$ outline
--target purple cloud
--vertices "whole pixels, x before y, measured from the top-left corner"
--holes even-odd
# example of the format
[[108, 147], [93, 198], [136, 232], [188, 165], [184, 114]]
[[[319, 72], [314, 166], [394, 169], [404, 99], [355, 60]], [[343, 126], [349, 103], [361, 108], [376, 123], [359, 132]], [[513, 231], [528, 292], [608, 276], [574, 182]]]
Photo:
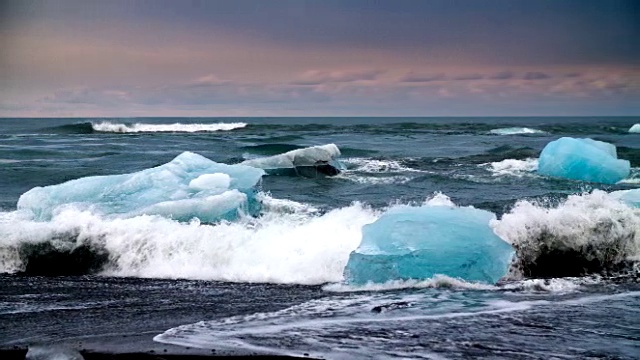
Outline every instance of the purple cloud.
[[514, 73], [513, 73], [509, 71], [503, 71], [488, 76], [487, 78], [493, 80], [505, 80], [510, 79], [514, 77]]
[[411, 71], [399, 80], [402, 82], [422, 82], [441, 81], [446, 79], [445, 74], [422, 74]]
[[536, 72], [528, 72], [524, 74], [523, 79], [526, 80], [539, 80], [548, 79], [552, 76], [548, 74], [543, 72], [539, 72], [535, 71]]
[[367, 70], [340, 70], [336, 71], [310, 70], [305, 72], [291, 83], [295, 85], [319, 85], [329, 83], [338, 83], [362, 81], [372, 81], [378, 79], [379, 76], [385, 72], [384, 70], [371, 69]]
[[455, 80], [465, 81], [472, 80], [479, 80], [484, 79], [484, 75], [475, 73], [477, 74], [464, 74], [456, 76], [451, 79]]

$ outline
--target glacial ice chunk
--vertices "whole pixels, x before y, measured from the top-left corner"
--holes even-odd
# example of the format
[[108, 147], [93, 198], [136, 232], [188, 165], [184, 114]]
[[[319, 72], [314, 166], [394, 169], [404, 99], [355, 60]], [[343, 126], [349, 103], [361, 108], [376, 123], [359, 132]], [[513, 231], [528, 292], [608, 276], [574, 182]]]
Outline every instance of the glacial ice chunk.
[[373, 223], [363, 227], [361, 245], [351, 253], [344, 273], [346, 281], [351, 284], [363, 284], [368, 282], [383, 283], [390, 280], [427, 279], [439, 274], [471, 281], [495, 283], [506, 274], [514, 251], [510, 245], [493, 233], [488, 223], [495, 218], [494, 213], [469, 207], [439, 206], [426, 205], [421, 207], [399, 207], [388, 211]]
[[[246, 160], [240, 164], [263, 169], [271, 173], [278, 172], [275, 170], [290, 169], [294, 169], [304, 175], [314, 174], [318, 172], [327, 175], [336, 175], [345, 168], [337, 159], [341, 154], [339, 148], [334, 144], [325, 144], [327, 145], [314, 146], [306, 148], [293, 150], [285, 153], [273, 156]], [[312, 169], [315, 171], [306, 171]]]
[[86, 177], [69, 181], [61, 184], [34, 188], [23, 194], [18, 200], [17, 209], [31, 210], [36, 220], [48, 220], [59, 210], [66, 206], [73, 206], [95, 210], [104, 214], [111, 214], [126, 217], [147, 214], [161, 215], [181, 221], [197, 218], [205, 222], [211, 222], [223, 219], [232, 220], [237, 216], [239, 208], [252, 212], [257, 211], [258, 202], [254, 197], [254, 188], [264, 174], [264, 170], [242, 165], [230, 165], [217, 163], [195, 153], [185, 152], [163, 165], [129, 174]]
[[640, 133], [640, 123], [636, 124], [635, 124], [627, 131], [630, 133]]
[[618, 159], [615, 145], [590, 139], [583, 139], [564, 137], [547, 144], [541, 153], [539, 158], [538, 173], [543, 175], [564, 178], [609, 184], [613, 184], [630, 175], [630, 161]]

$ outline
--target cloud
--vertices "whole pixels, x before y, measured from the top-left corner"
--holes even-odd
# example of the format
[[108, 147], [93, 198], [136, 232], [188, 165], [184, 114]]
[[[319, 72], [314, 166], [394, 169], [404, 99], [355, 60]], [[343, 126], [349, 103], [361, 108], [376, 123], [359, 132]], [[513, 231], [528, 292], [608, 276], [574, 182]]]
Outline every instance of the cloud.
[[[425, 78], [428, 73], [415, 71], [407, 73], [404, 78], [382, 77], [383, 72], [370, 70], [348, 71], [344, 70], [305, 72], [309, 84], [314, 76], [314, 85], [299, 86], [300, 77], [284, 78], [280, 82], [230, 81], [211, 75], [189, 78], [160, 85], [145, 85], [109, 87], [74, 87], [60, 88], [32, 103], [32, 112], [11, 105], [19, 102], [7, 100], [1, 109], [5, 115], [24, 113], [52, 115], [59, 114], [93, 114], [97, 116], [153, 116], [159, 114], [181, 116], [224, 116], [240, 109], [244, 116], [281, 115], [299, 116], [392, 114], [401, 115], [436, 115], [440, 114], [461, 115], [456, 105], [463, 103], [480, 110], [475, 114], [487, 114], [499, 107], [505, 116], [513, 104], [519, 104], [518, 114], [536, 114], [537, 108], [554, 109], [564, 109], [565, 104], [581, 111], [604, 104], [614, 111], [613, 104], [618, 104], [621, 110], [616, 113], [630, 113], [640, 93], [640, 73], [632, 70], [620, 71], [601, 70], [589, 72], [581, 72], [579, 76], [565, 76], [568, 70], [536, 69], [517, 73], [489, 71], [467, 71], [447, 76], [431, 74], [430, 78], [444, 80], [418, 81], [401, 81], [409, 75], [416, 79]], [[546, 76], [544, 81], [525, 81], [524, 76], [540, 73]], [[453, 78], [471, 78], [471, 73], [482, 79], [471, 81], [458, 81]], [[535, 79], [542, 76], [528, 76]]]
[[451, 79], [456, 80], [464, 81], [473, 80], [480, 80], [484, 78], [484, 75], [475, 73], [476, 74], [464, 74], [456, 76], [455, 76]]
[[532, 72], [528, 72], [524, 74], [522, 78], [525, 80], [542, 80], [551, 78], [551, 75], [548, 74], [543, 72], [534, 71]]
[[514, 73], [509, 71], [503, 71], [487, 76], [487, 79], [496, 80], [505, 80], [510, 79], [514, 77]]
[[70, 88], [64, 88], [56, 90], [51, 95], [41, 98], [38, 102], [45, 103], [51, 103], [80, 104], [91, 105], [112, 106], [128, 102], [132, 100], [131, 96], [132, 96], [131, 92], [119, 89], [97, 89], [86, 87], [72, 87]]
[[572, 72], [564, 74], [564, 77], [569, 78], [573, 78], [580, 77], [582, 74], [578, 72]]
[[224, 80], [213, 74], [209, 74], [204, 76], [197, 78], [187, 83], [188, 86], [199, 87], [213, 86], [224, 85], [231, 82], [228, 80]]
[[340, 70], [336, 71], [310, 70], [305, 72], [298, 76], [298, 78], [292, 82], [292, 84], [299, 85], [319, 85], [329, 83], [338, 83], [362, 81], [372, 81], [378, 79], [379, 76], [385, 72], [384, 70], [368, 69], [370, 70]]
[[439, 81], [446, 80], [446, 76], [442, 73], [438, 74], [424, 74], [418, 73], [411, 71], [404, 76], [399, 80], [402, 82], [426, 82]]

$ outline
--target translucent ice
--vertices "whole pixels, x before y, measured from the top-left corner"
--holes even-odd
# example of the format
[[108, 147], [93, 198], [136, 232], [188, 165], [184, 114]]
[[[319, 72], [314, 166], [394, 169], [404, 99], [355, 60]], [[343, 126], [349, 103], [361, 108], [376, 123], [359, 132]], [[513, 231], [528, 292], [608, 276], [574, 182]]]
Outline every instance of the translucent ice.
[[615, 191], [611, 193], [613, 197], [629, 205], [635, 207], [640, 208], [640, 189], [632, 189], [630, 190], [625, 190]]
[[217, 163], [195, 153], [184, 152], [168, 163], [160, 166], [129, 174], [86, 177], [51, 186], [33, 188], [21, 196], [18, 202], [18, 209], [30, 210], [36, 219], [47, 220], [57, 211], [66, 206], [86, 208], [105, 214], [114, 214], [125, 217], [146, 214], [155, 214], [186, 221], [195, 218], [208, 222], [224, 219], [230, 220], [236, 217], [239, 209], [254, 211], [258, 205], [254, 197], [254, 187], [264, 174], [264, 170], [242, 165], [230, 165]]
[[626, 160], [617, 159], [616, 147], [609, 143], [587, 139], [581, 139], [565, 137], [548, 143], [542, 151], [539, 158], [538, 172], [543, 175], [608, 184], [613, 184], [627, 177], [630, 172], [630, 163]]
[[636, 124], [635, 124], [627, 131], [630, 133], [640, 133], [640, 123]]
[[381, 283], [391, 280], [426, 279], [441, 274], [469, 281], [495, 283], [505, 275], [514, 252], [510, 245], [494, 234], [488, 223], [494, 218], [493, 213], [478, 209], [449, 206], [425, 206], [419, 207], [401, 207], [390, 210], [373, 223], [363, 227], [361, 245], [351, 253], [344, 274], [347, 282], [351, 284], [363, 284], [367, 282]]
[[241, 164], [263, 169], [271, 173], [284, 169], [294, 169], [303, 175], [314, 175], [318, 172], [328, 175], [336, 175], [345, 167], [335, 159], [341, 155], [339, 148], [334, 144], [329, 144], [325, 145], [317, 146], [293, 150], [285, 153], [269, 157], [246, 160]]

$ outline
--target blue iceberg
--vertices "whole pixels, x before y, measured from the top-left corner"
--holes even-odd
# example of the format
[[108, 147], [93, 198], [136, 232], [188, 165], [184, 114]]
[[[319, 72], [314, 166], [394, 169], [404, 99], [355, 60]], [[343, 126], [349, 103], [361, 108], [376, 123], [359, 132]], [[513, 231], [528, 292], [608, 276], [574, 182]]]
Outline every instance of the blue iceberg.
[[506, 274], [514, 252], [511, 246], [495, 234], [488, 224], [495, 217], [493, 213], [479, 209], [447, 206], [433, 206], [411, 207], [407, 206], [390, 210], [373, 223], [363, 227], [361, 244], [350, 256], [344, 271], [345, 280], [351, 284], [363, 284], [368, 282], [383, 283], [390, 280], [427, 279], [439, 274], [471, 281], [495, 283]]
[[581, 139], [564, 137], [547, 144], [541, 153], [539, 158], [538, 173], [543, 175], [578, 180], [608, 184], [613, 184], [630, 175], [630, 161], [618, 159], [615, 145], [590, 139]]
[[636, 124], [635, 124], [627, 131], [630, 133], [640, 133], [640, 123]]
[[36, 220], [49, 220], [59, 209], [70, 206], [93, 210], [103, 214], [127, 217], [145, 214], [165, 216], [180, 221], [186, 221], [196, 218], [204, 222], [212, 222], [224, 219], [231, 220], [237, 217], [239, 210], [254, 213], [258, 211], [259, 204], [255, 197], [255, 188], [264, 174], [264, 170], [242, 165], [230, 165], [217, 163], [195, 153], [184, 152], [168, 163], [160, 166], [129, 174], [86, 177], [51, 186], [33, 188], [25, 193], [19, 198], [17, 206], [19, 210], [30, 210]]

